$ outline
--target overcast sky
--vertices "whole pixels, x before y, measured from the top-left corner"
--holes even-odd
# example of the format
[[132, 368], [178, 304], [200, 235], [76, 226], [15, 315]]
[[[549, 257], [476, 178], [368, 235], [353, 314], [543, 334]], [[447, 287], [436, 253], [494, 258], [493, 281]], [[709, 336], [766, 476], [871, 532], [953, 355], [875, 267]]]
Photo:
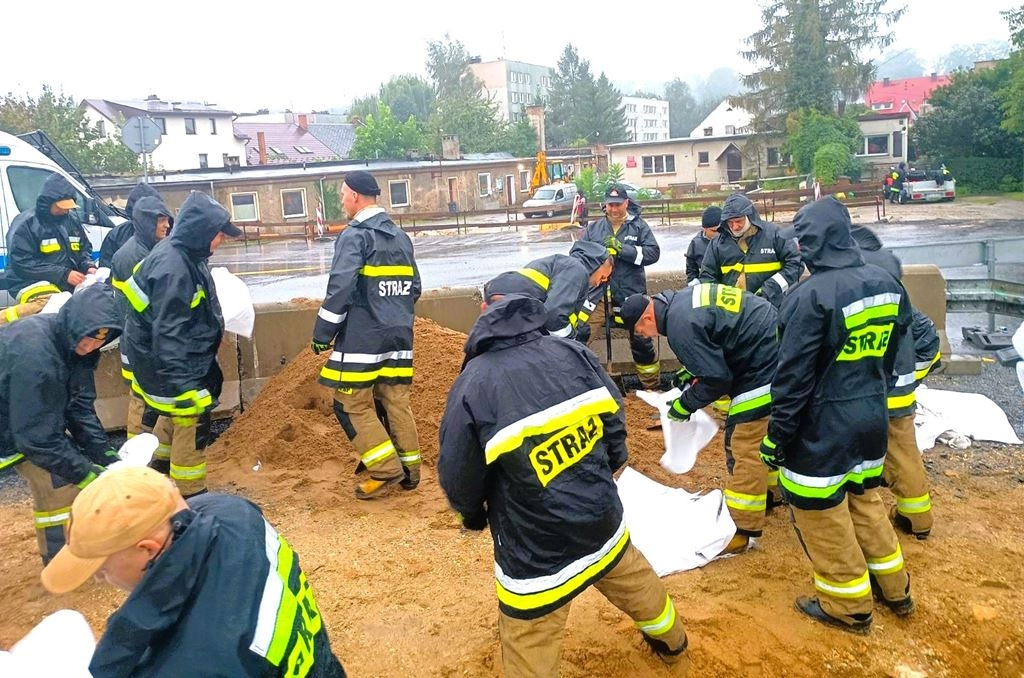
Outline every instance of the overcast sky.
[[[140, 99], [153, 92], [166, 100], [207, 101], [240, 112], [262, 108], [304, 110], [344, 106], [353, 98], [375, 91], [381, 82], [400, 73], [424, 74], [425, 44], [448, 33], [485, 61], [500, 58], [554, 66], [566, 43], [573, 43], [595, 72], [603, 71], [613, 80], [653, 89], [677, 76], [689, 81], [708, 75], [715, 67], [730, 66], [742, 73], [751, 69], [738, 55], [743, 39], [761, 25], [757, 0], [724, 0], [614, 4], [611, 13], [562, 3], [464, 1], [354, 3], [343, 0], [306, 0], [266, 3], [219, 0], [175, 0], [159, 3], [116, 0], [28, 2], [4, 1], [0, 59], [0, 93], [36, 94], [46, 82], [78, 98]], [[914, 0], [897, 27], [895, 48], [915, 48], [927, 67], [954, 45], [1008, 39], [1008, 28], [998, 12], [1020, 4], [1020, 0]]]

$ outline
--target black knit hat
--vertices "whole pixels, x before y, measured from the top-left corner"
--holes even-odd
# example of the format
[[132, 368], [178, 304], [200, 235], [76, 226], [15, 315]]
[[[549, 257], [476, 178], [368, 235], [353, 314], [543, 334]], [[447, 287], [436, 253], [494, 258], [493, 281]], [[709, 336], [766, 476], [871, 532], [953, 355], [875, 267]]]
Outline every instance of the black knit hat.
[[646, 294], [635, 294], [626, 298], [621, 307], [620, 316], [626, 329], [632, 331], [638, 321], [648, 306], [651, 300]]
[[381, 190], [373, 176], [369, 172], [358, 170], [345, 174], [344, 179], [344, 183], [352, 190], [361, 195], [368, 196], [380, 196]]
[[710, 228], [719, 226], [721, 221], [722, 209], [716, 205], [709, 205], [704, 211], [702, 215], [702, 227], [706, 228]]

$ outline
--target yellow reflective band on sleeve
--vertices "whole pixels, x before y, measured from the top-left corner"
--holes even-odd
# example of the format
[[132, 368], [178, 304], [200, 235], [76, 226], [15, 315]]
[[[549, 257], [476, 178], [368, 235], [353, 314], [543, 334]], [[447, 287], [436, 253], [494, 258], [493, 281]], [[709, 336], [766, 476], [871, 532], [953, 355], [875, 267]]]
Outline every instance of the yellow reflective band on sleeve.
[[897, 547], [895, 552], [887, 556], [880, 558], [866, 558], [869, 572], [877, 576], [882, 575], [893, 574], [903, 569], [904, 565], [904, 561], [899, 544], [897, 542]]
[[655, 637], [666, 633], [672, 628], [676, 620], [676, 612], [670, 597], [666, 594], [666, 602], [662, 612], [656, 618], [645, 621], [639, 621], [635, 622], [636, 627], [643, 633], [649, 636]]
[[359, 270], [360, 274], [369, 277], [392, 277], [401, 276], [414, 277], [413, 267], [408, 265], [383, 265], [379, 266], [369, 265], [365, 265]]
[[907, 394], [898, 396], [887, 396], [887, 408], [890, 410], [898, 410], [916, 403], [916, 396], [914, 391]]
[[389, 440], [378, 445], [363, 453], [360, 458], [364, 465], [368, 468], [370, 468], [384, 461], [396, 452], [394, 445]]
[[68, 506], [49, 511], [34, 511], [33, 516], [36, 529], [44, 529], [57, 526], [65, 525], [70, 515], [71, 507]]
[[911, 497], [905, 498], [897, 496], [896, 499], [898, 512], [904, 514], [919, 514], [929, 512], [932, 507], [930, 499], [930, 493], [925, 494], [917, 497]]
[[3, 317], [6, 322], [9, 323], [13, 322], [19, 318], [16, 306], [12, 306], [4, 310]]
[[756, 495], [739, 493], [725, 488], [724, 493], [726, 505], [730, 508], [741, 511], [762, 512], [766, 510], [767, 506], [767, 494]]
[[421, 456], [419, 450], [415, 450], [411, 451], [398, 453], [398, 457], [403, 466], [408, 466], [415, 465], [421, 463]]
[[57, 239], [45, 239], [40, 242], [39, 251], [44, 254], [48, 254], [60, 251], [60, 246]]
[[937, 351], [934, 357], [929, 361], [922, 361], [921, 363], [917, 363], [914, 375], [916, 381], [920, 381], [927, 377], [932, 368], [941, 358], [941, 352]]
[[132, 275], [124, 284], [122, 291], [135, 311], [141, 313], [149, 306], [150, 300], [148, 296], [137, 283]]
[[871, 591], [869, 578], [869, 574], [866, 570], [864, 574], [852, 580], [845, 582], [837, 582], [826, 579], [815, 572], [814, 577], [815, 588], [820, 592], [833, 597], [849, 599], [861, 598], [871, 595]]
[[771, 384], [765, 385], [740, 394], [732, 398], [728, 407], [728, 415], [734, 416], [751, 410], [770, 405], [772, 401], [771, 394]]
[[23, 460], [25, 456], [21, 453], [17, 452], [13, 454], [5, 456], [0, 456], [0, 470], [2, 470], [13, 466]]
[[550, 289], [550, 279], [542, 273], [533, 269], [527, 268], [521, 268], [515, 272], [534, 282], [546, 291]]
[[190, 303], [190, 308], [195, 309], [201, 302], [201, 301], [207, 297], [205, 290], [203, 286], [199, 285]]
[[192, 466], [182, 466], [171, 463], [170, 468], [170, 475], [171, 479], [185, 481], [206, 479], [206, 472], [207, 464], [204, 462], [200, 464]]

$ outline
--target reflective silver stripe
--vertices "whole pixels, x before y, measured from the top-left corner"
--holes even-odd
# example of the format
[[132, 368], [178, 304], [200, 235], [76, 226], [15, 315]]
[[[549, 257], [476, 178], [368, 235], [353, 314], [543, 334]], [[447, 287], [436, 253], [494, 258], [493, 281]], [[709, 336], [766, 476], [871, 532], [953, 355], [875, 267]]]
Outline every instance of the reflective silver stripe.
[[732, 398], [730, 409], [735, 408], [735, 406], [744, 402], [766, 395], [770, 394], [771, 390], [771, 383], [740, 394]]
[[74, 243], [80, 243], [81, 238], [78, 236], [69, 236], [69, 242]]
[[869, 308], [880, 306], [887, 304], [899, 304], [901, 299], [901, 295], [897, 293], [884, 293], [864, 298], [845, 306], [842, 310], [845, 319]]
[[553, 336], [562, 337], [568, 337], [572, 334], [572, 329], [571, 325], [567, 325], [559, 330], [550, 331], [549, 333]]
[[122, 365], [125, 366], [130, 366], [130, 362], [128, 358], [124, 353], [120, 353], [120, 357]]
[[361, 364], [374, 365], [389, 360], [412, 360], [413, 356], [412, 350], [405, 351], [395, 351], [378, 354], [352, 353], [336, 351], [332, 352], [330, 359], [336, 361], [353, 364]]
[[873, 561], [869, 560], [867, 563], [868, 570], [871, 572], [890, 572], [897, 571], [903, 567], [904, 561], [901, 550], [897, 546], [897, 551], [891, 556], [885, 559], [880, 559]]
[[914, 373], [905, 374], [899, 375], [895, 383], [895, 387], [907, 386], [915, 383], [916, 379]]
[[935, 362], [933, 358], [932, 360], [919, 361], [915, 363], [915, 370], [919, 371], [930, 368], [933, 363]]
[[637, 254], [634, 262], [636, 266], [641, 266], [643, 263], [643, 251], [640, 246], [636, 246]]
[[808, 487], [821, 488], [827, 488], [844, 481], [848, 474], [860, 474], [870, 470], [882, 467], [884, 463], [884, 458], [876, 460], [868, 460], [856, 465], [846, 472], [836, 475], [828, 477], [817, 477], [804, 475], [796, 472], [784, 467], [779, 470], [781, 474], [795, 483]]
[[255, 631], [249, 649], [259, 655], [265, 657], [267, 653], [274, 634], [279, 606], [283, 598], [284, 588], [284, 583], [278, 573], [278, 560], [279, 542], [277, 533], [270, 524], [265, 521], [265, 552], [269, 563], [269, 567], [260, 603]]
[[45, 239], [41, 240], [40, 245], [42, 247], [55, 245], [59, 246], [59, 241], [55, 238], [51, 238], [49, 239]]
[[44, 527], [61, 523], [66, 522], [70, 515], [70, 508], [68, 511], [52, 515], [44, 516], [34, 516], [35, 525]]
[[514, 594], [525, 595], [548, 590], [556, 587], [568, 581], [599, 561], [612, 551], [627, 529], [623, 520], [613, 535], [595, 552], [582, 557], [567, 565], [559, 572], [528, 579], [517, 579], [510, 577], [503, 572], [499, 564], [495, 562], [495, 577], [502, 587]]
[[406, 452], [398, 454], [398, 458], [402, 464], [407, 465], [421, 461], [421, 456], [419, 451], [413, 451], [411, 452]]
[[382, 461], [392, 454], [396, 452], [396, 449], [392, 443], [386, 442], [368, 451], [361, 456], [361, 460], [365, 466], [370, 467]]
[[583, 304], [583, 307], [590, 311], [594, 311], [596, 307], [596, 303], [589, 300], [585, 300]]
[[320, 307], [317, 314], [319, 318], [334, 324], [339, 324], [344, 321], [347, 316], [347, 313], [337, 314], [331, 312], [322, 307]]
[[789, 287], [789, 283], [781, 273], [775, 273], [769, 280], [773, 281], [780, 287], [781, 291], [785, 292]]
[[51, 288], [55, 289], [55, 286], [51, 283], [47, 281], [40, 281], [31, 284], [19, 290], [17, 296], [19, 303], [23, 303], [23, 297], [32, 293], [36, 290], [44, 288]]
[[814, 575], [815, 585], [817, 589], [828, 593], [832, 593], [842, 597], [857, 597], [870, 594], [870, 580], [865, 576], [862, 581], [859, 577], [848, 585], [835, 585], [821, 578], [815, 573]]
[[143, 302], [143, 308], [148, 307], [150, 303], [150, 299], [146, 293], [141, 288], [132, 275], [125, 283], [126, 286], [131, 289], [133, 293], [137, 296], [139, 300]]

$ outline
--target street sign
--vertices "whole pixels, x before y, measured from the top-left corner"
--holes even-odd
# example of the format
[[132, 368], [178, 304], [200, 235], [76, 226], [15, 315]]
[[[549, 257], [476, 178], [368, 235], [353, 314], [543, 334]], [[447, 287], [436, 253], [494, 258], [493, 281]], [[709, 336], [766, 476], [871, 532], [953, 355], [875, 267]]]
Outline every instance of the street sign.
[[153, 152], [160, 144], [162, 135], [162, 129], [152, 118], [141, 116], [136, 116], [127, 120], [121, 128], [122, 136], [122, 142], [134, 152], [138, 154]]

